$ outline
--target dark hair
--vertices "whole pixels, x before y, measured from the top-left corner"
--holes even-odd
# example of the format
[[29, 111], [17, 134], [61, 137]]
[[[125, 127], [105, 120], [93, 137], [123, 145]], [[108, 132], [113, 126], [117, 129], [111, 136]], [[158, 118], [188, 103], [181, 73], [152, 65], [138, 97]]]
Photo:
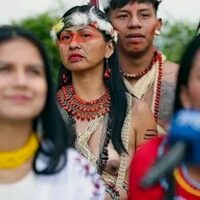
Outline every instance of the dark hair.
[[[111, 127], [106, 128], [111, 130], [111, 137], [114, 147], [118, 153], [120, 153], [126, 150], [122, 142], [121, 131], [122, 133], [122, 126], [123, 126], [126, 115], [127, 107], [127, 101], [125, 91], [126, 91], [124, 83], [122, 77], [120, 73], [120, 70], [118, 58], [116, 50], [114, 50], [114, 52], [110, 58], [108, 60], [108, 64], [111, 70], [111, 76], [109, 79], [105, 79], [105, 82], [110, 92], [111, 98], [111, 118], [112, 120]], [[66, 12], [63, 16], [63, 17], [68, 16], [76, 12], [87, 13], [89, 12], [92, 6], [90, 5], [86, 5], [82, 6], [78, 6], [74, 7]], [[63, 84], [62, 81], [62, 77], [64, 73], [67, 73], [67, 77], [70, 79], [69, 81], [71, 82], [71, 73], [69, 70], [65, 69], [63, 65], [62, 64], [59, 78], [60, 85], [59, 83], [59, 88], [61, 88]], [[95, 13], [102, 19], [108, 21], [107, 16], [102, 12], [96, 8], [94, 8]], [[103, 35], [106, 42], [110, 41], [112, 39], [110, 35], [106, 34], [106, 32], [102, 31], [100, 31]], [[104, 71], [106, 67], [106, 66], [105, 62], [104, 65]], [[114, 48], [115, 49], [116, 49], [115, 45], [113, 42]]]
[[105, 10], [107, 14], [108, 12], [109, 14], [109, 12], [118, 8], [121, 8], [130, 3], [135, 3], [133, 2], [142, 3], [148, 3], [152, 4], [154, 8], [156, 13], [157, 13], [158, 8], [160, 3], [161, 3], [161, 0], [160, 1], [158, 0], [111, 0], [109, 7]]
[[200, 20], [196, 30], [196, 34], [200, 34]]
[[[32, 43], [38, 50], [42, 58], [44, 63], [47, 85], [48, 89], [46, 101], [44, 108], [40, 115], [33, 121], [33, 130], [36, 131], [39, 124], [41, 125], [42, 132], [41, 135], [41, 142], [38, 150], [35, 156], [33, 164], [33, 168], [36, 174], [45, 174], [45, 175], [57, 173], [59, 171], [65, 166], [66, 162], [66, 157], [64, 156], [67, 147], [72, 146], [74, 142], [74, 135], [73, 129], [69, 123], [66, 127], [63, 121], [57, 106], [56, 99], [55, 91], [51, 77], [50, 70], [50, 66], [49, 59], [43, 46], [41, 42], [30, 32], [20, 27], [14, 26], [5, 25], [0, 27], [0, 44], [16, 39], [22, 38]], [[38, 157], [43, 155], [47, 158], [47, 164], [43, 170], [38, 170], [36, 163]]]
[[182, 57], [180, 64], [180, 68], [179, 70], [177, 83], [175, 95], [174, 110], [174, 112], [179, 111], [179, 110], [184, 108], [180, 99], [181, 87], [183, 86], [187, 87], [189, 79], [190, 74], [193, 67], [193, 63], [196, 55], [197, 53], [200, 49], [200, 34], [199, 34], [190, 42], [185, 51]]

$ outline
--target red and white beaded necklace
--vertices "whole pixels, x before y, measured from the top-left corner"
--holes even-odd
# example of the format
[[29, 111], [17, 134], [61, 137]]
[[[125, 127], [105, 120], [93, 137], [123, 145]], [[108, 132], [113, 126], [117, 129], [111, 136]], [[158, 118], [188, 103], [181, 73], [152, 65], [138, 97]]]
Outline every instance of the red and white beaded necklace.
[[161, 91], [162, 77], [163, 73], [162, 75], [163, 68], [162, 63], [162, 56], [160, 52], [157, 52], [157, 56], [155, 57], [157, 57], [158, 65], [158, 71], [155, 83], [156, 87], [155, 96], [154, 94], [154, 99], [153, 112], [155, 120], [157, 121], [158, 119], [159, 106], [160, 102]]
[[142, 77], [150, 71], [156, 62], [158, 62], [158, 71], [156, 79], [154, 84], [156, 85], [155, 93], [154, 98], [153, 112], [155, 120], [157, 121], [158, 117], [159, 108], [161, 92], [162, 74], [162, 57], [161, 53], [155, 50], [154, 55], [150, 64], [145, 70], [136, 74], [129, 74], [122, 71], [121, 72], [124, 77], [128, 79], [138, 79]]
[[82, 120], [87, 120], [89, 121], [98, 117], [106, 115], [110, 110], [111, 100], [110, 95], [108, 90], [99, 98], [95, 100], [91, 101], [86, 101], [77, 96], [75, 92], [72, 84], [70, 84], [65, 87], [62, 87], [57, 94], [58, 101], [62, 108], [67, 111], [67, 112], [71, 117]]
[[125, 78], [138, 79], [145, 75], [146, 73], [150, 71], [155, 63], [156, 61], [157, 63], [157, 50], [156, 52], [155, 50], [154, 55], [152, 59], [150, 64], [141, 72], [134, 74], [132, 74], [124, 72], [121, 70], [121, 73]]

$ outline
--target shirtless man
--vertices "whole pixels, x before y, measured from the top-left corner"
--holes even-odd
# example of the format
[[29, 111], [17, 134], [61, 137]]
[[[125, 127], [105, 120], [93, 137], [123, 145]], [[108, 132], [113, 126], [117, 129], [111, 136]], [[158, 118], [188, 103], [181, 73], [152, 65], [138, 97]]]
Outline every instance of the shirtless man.
[[162, 20], [157, 18], [157, 10], [160, 2], [157, 0], [111, 0], [110, 5], [107, 11], [112, 24], [119, 34], [118, 45], [118, 52], [121, 65], [121, 71], [128, 89], [132, 93], [139, 98], [143, 98], [150, 106], [159, 126], [158, 133], [164, 133], [171, 116], [172, 111], [177, 70], [178, 70], [178, 65], [174, 63], [167, 61], [165, 56], [155, 48], [153, 43], [155, 35], [159, 35], [162, 24]]

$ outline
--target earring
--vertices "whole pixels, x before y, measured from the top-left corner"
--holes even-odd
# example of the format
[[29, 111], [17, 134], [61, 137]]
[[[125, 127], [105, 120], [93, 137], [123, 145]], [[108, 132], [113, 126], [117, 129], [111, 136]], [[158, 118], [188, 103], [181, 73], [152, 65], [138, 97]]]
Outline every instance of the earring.
[[107, 79], [109, 79], [111, 74], [111, 69], [109, 67], [108, 63], [108, 59], [106, 59], [106, 68], [104, 73], [104, 77]]
[[62, 85], [65, 86], [66, 86], [68, 82], [68, 78], [66, 73], [63, 73], [62, 78]]
[[160, 35], [160, 31], [159, 30], [155, 30], [155, 35], [158, 36]]

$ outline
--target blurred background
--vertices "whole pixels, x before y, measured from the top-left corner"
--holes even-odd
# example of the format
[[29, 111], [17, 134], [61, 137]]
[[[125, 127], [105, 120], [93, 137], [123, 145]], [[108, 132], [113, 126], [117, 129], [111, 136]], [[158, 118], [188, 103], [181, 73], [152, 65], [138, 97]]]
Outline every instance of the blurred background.
[[[52, 41], [49, 33], [51, 28], [56, 21], [66, 10], [75, 5], [83, 4], [86, 0], [0, 0], [0, 25], [7, 24], [12, 24], [21, 25], [31, 30], [37, 34], [40, 39], [44, 42], [49, 52], [52, 62], [52, 69], [55, 81], [57, 79], [58, 69], [59, 64], [60, 66], [59, 58], [56, 46]], [[194, 36], [197, 25], [200, 19], [200, 9], [198, 5], [199, 0], [163, 0], [159, 7], [158, 16], [162, 18], [164, 23], [160, 36], [156, 39], [155, 44], [160, 50], [164, 52], [169, 60], [179, 63], [179, 60], [188, 41]]]

